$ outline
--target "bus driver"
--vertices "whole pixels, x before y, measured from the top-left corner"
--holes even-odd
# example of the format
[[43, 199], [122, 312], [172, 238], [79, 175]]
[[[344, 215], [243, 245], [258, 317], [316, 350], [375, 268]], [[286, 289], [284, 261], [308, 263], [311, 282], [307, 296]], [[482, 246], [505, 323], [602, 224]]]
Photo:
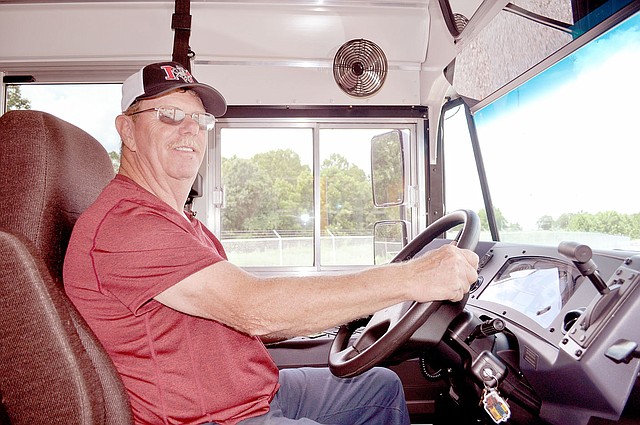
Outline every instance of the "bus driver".
[[202, 223], [182, 210], [207, 148], [205, 133], [226, 110], [225, 100], [214, 88], [197, 82], [187, 70], [175, 62], [149, 64], [123, 82], [122, 113], [114, 120], [122, 142], [121, 165], [117, 175], [75, 225], [65, 260], [64, 277], [66, 292], [109, 353], [127, 389], [136, 424], [265, 424], [270, 423], [379, 424], [410, 424], [401, 382], [392, 371], [377, 367], [355, 378], [338, 379], [325, 368], [305, 368], [278, 371], [261, 340], [281, 339], [321, 331], [372, 313], [403, 301], [460, 300], [477, 277], [477, 254], [449, 244], [408, 262], [375, 267], [359, 272], [334, 276], [258, 278], [229, 263], [220, 242]]

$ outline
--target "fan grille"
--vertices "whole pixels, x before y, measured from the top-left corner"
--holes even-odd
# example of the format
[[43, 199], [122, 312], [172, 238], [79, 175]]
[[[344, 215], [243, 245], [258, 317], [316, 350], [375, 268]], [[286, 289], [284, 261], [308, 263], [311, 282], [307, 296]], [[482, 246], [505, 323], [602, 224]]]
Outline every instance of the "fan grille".
[[372, 95], [378, 91], [382, 86], [386, 78], [387, 72], [387, 60], [385, 54], [379, 46], [371, 41], [364, 39], [355, 39], [347, 42], [340, 47], [335, 56], [334, 60], [333, 69], [335, 81], [344, 92], [355, 97], [364, 97]]
[[467, 25], [469, 21], [469, 19], [465, 16], [461, 14], [455, 12], [454, 16], [454, 20], [456, 28], [459, 34], [460, 33], [461, 33]]

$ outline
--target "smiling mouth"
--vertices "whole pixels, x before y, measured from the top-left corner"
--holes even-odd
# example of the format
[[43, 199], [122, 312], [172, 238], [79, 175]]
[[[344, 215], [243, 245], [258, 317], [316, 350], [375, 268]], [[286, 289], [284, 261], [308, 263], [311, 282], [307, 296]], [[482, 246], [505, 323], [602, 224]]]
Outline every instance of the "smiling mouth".
[[173, 149], [183, 152], [195, 152], [195, 148], [186, 146], [180, 146]]

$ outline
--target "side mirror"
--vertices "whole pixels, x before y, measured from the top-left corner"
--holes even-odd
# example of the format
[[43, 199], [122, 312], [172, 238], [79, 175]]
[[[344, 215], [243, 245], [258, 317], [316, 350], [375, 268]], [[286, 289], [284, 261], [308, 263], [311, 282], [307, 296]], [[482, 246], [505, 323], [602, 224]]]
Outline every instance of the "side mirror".
[[402, 133], [400, 130], [394, 130], [389, 132], [374, 136], [371, 141], [371, 174], [373, 198], [375, 207], [385, 207], [401, 205], [405, 202], [405, 182], [404, 151]]
[[397, 220], [388, 220], [376, 222], [374, 226], [374, 264], [385, 264], [391, 261], [402, 249], [408, 243], [407, 224], [405, 221]]

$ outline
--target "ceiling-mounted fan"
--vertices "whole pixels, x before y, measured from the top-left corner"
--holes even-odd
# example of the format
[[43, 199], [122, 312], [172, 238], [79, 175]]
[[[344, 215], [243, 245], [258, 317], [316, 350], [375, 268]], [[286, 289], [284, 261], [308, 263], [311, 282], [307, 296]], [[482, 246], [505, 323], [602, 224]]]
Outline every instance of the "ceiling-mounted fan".
[[387, 76], [388, 68], [387, 59], [382, 49], [372, 41], [364, 39], [352, 39], [343, 44], [338, 50], [334, 58], [333, 65], [333, 71], [335, 80], [339, 87], [346, 93], [352, 96], [359, 97], [366, 97], [375, 94], [382, 86]]

